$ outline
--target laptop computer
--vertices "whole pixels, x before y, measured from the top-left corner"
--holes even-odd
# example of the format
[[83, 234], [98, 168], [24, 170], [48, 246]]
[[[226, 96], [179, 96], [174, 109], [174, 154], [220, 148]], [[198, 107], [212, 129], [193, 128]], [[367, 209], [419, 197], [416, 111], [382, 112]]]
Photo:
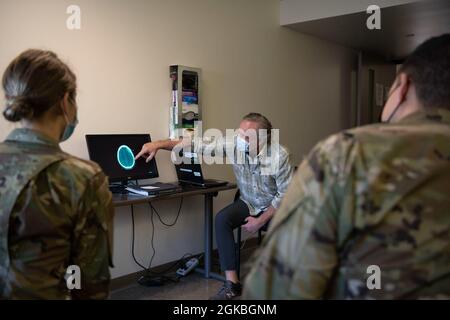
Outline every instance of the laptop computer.
[[226, 181], [210, 179], [205, 179], [203, 175], [200, 163], [198, 163], [197, 159], [197, 154], [193, 153], [183, 155], [183, 162], [180, 164], [175, 164], [178, 180], [180, 184], [186, 184], [200, 187], [207, 188], [225, 185], [229, 182]]

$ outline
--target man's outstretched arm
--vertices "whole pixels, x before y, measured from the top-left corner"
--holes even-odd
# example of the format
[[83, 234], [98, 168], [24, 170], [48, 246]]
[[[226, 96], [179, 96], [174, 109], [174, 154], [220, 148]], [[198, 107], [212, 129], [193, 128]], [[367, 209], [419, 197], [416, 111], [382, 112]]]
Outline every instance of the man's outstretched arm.
[[160, 140], [152, 142], [147, 143], [143, 145], [141, 150], [135, 157], [136, 160], [141, 157], [145, 157], [146, 158], [146, 162], [148, 162], [153, 159], [157, 152], [161, 149], [167, 150], [169, 151], [173, 150], [176, 146], [181, 144], [184, 145], [190, 145], [191, 141], [188, 139], [184, 139], [172, 140], [168, 139], [166, 140]]
[[157, 152], [161, 149], [171, 151], [176, 148], [180, 150], [188, 148], [194, 152], [201, 153], [208, 152], [213, 155], [215, 150], [221, 150], [224, 156], [226, 152], [226, 144], [224, 139], [213, 139], [193, 138], [185, 137], [181, 139], [171, 140], [170, 139], [164, 140], [160, 140], [144, 144], [141, 150], [135, 157], [136, 160], [141, 157], [146, 158], [146, 163], [153, 159]]

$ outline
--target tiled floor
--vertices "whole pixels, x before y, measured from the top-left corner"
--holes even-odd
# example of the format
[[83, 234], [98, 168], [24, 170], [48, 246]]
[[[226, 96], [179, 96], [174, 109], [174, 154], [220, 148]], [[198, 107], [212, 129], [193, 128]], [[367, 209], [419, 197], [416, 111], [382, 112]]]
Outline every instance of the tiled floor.
[[[193, 272], [184, 278], [181, 278], [178, 283], [169, 283], [159, 287], [148, 287], [142, 286], [135, 281], [133, 281], [126, 286], [112, 291], [111, 295], [111, 299], [116, 300], [206, 300], [217, 292], [222, 285], [222, 282], [212, 279], [204, 279], [200, 273]], [[242, 255], [241, 272], [244, 278], [248, 270], [245, 262], [246, 262], [253, 251], [253, 249], [246, 249]]]

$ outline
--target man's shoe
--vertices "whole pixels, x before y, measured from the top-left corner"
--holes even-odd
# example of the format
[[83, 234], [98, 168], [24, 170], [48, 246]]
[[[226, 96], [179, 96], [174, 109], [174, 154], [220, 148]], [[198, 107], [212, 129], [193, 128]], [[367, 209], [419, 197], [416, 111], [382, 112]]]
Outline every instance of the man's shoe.
[[242, 286], [240, 283], [234, 284], [234, 283], [230, 281], [226, 281], [216, 295], [212, 296], [209, 300], [231, 300], [241, 295], [242, 291]]

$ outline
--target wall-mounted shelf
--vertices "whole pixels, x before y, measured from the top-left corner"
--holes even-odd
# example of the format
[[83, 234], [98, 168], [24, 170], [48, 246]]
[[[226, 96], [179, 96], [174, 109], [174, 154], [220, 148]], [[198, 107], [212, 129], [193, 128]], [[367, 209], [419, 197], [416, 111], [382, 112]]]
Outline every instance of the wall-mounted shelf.
[[196, 126], [196, 122], [202, 120], [201, 80], [201, 69], [177, 65], [172, 65], [170, 68], [170, 76], [172, 80], [172, 102], [170, 110], [170, 114], [169, 135], [170, 139], [176, 139], [185, 136], [189, 136], [193, 135]]

